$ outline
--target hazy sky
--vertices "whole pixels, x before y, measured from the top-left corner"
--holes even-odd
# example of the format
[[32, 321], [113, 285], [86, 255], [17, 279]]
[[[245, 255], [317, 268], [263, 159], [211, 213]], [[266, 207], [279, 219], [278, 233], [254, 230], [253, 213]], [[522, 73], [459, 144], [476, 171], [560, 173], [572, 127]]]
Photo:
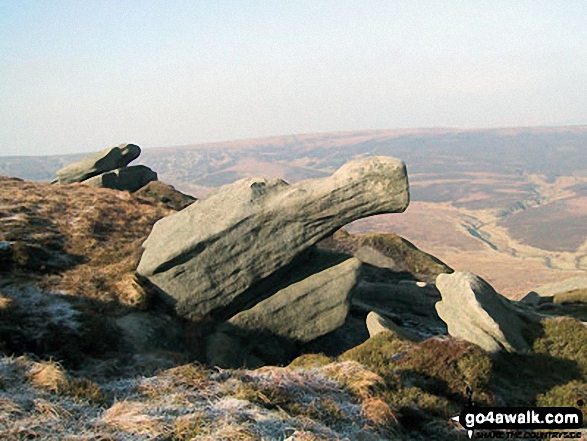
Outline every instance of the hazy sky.
[[0, 0], [0, 155], [64, 153], [95, 150], [123, 142], [133, 142], [145, 147], [175, 145], [272, 135], [347, 130], [450, 126], [457, 127], [484, 127], [587, 123], [587, 4], [584, 0], [428, 1], [219, 0], [185, 1], [50, 1]]

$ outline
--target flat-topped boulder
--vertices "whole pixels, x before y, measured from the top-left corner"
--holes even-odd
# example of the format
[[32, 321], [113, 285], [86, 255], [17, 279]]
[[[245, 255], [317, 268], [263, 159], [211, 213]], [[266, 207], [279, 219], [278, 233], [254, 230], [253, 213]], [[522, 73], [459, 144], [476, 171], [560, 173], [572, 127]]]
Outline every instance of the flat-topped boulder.
[[120, 144], [120, 145], [106, 149], [100, 152], [85, 157], [81, 160], [71, 164], [57, 171], [57, 175], [56, 182], [63, 184], [82, 182], [97, 175], [126, 166], [140, 155], [141, 150], [139, 146], [132, 144]]
[[221, 187], [207, 198], [157, 222], [143, 246], [144, 250], [137, 272], [170, 297], [180, 315], [193, 319], [211, 315], [227, 318], [238, 312], [232, 306], [244, 291], [290, 263], [305, 250], [343, 226], [358, 219], [378, 214], [403, 212], [409, 204], [408, 180], [405, 164], [400, 160], [389, 157], [371, 157], [348, 162], [330, 177], [305, 181], [291, 185], [281, 180], [246, 179]]
[[106, 172], [83, 181], [85, 184], [105, 188], [109, 188], [124, 191], [134, 192], [140, 189], [149, 183], [157, 180], [157, 173], [148, 167], [143, 165], [138, 165], [134, 166], [123, 167], [110, 171]]
[[452, 274], [440, 274], [437, 278], [436, 285], [442, 296], [442, 300], [436, 304], [436, 309], [441, 319], [447, 324], [449, 334], [456, 338], [468, 341], [477, 345], [489, 352], [505, 351], [510, 352], [526, 352], [530, 350], [530, 344], [526, 336], [531, 335], [532, 322], [515, 307], [512, 302], [499, 294], [483, 279], [471, 273], [458, 271]]

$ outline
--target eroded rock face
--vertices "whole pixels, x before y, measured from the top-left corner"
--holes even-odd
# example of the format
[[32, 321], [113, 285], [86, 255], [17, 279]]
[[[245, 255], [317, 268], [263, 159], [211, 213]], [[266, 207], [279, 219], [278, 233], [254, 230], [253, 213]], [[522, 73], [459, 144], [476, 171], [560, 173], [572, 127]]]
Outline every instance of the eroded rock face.
[[532, 324], [527, 317], [522, 315], [509, 300], [497, 293], [486, 281], [471, 273], [458, 271], [452, 274], [440, 274], [437, 278], [436, 285], [442, 296], [442, 300], [436, 304], [436, 309], [441, 319], [447, 324], [450, 335], [476, 344], [488, 352], [496, 352], [504, 350], [510, 352], [525, 352], [530, 350], [530, 344], [525, 338]]
[[244, 291], [289, 263], [303, 251], [347, 223], [371, 215], [405, 211], [409, 202], [408, 183], [405, 165], [398, 159], [387, 157], [371, 157], [348, 163], [330, 177], [306, 181], [291, 185], [281, 180], [245, 179], [222, 187], [205, 199], [156, 223], [150, 235], [143, 245], [144, 251], [137, 271], [173, 299], [179, 314], [193, 319], [210, 315], [231, 316], [238, 311], [230, 307]]
[[57, 171], [57, 177], [56, 181], [63, 184], [82, 182], [90, 178], [101, 174], [102, 173], [126, 166], [140, 155], [141, 150], [137, 145], [131, 144], [122, 144], [118, 146], [109, 148], [95, 154], [86, 157]]
[[244, 366], [255, 367], [268, 363], [277, 364], [286, 362], [292, 357], [296, 355], [295, 351], [300, 344], [307, 343], [336, 329], [343, 325], [349, 311], [351, 295], [359, 280], [361, 263], [358, 259], [350, 258], [343, 262], [307, 277], [286, 287], [250, 309], [240, 312], [218, 328], [208, 340], [207, 359], [209, 364], [235, 368]]
[[148, 167], [143, 165], [123, 167], [110, 171], [106, 172], [88, 179], [84, 181], [84, 184], [105, 188], [109, 188], [124, 191], [134, 192], [140, 189], [147, 184], [157, 180], [157, 173]]

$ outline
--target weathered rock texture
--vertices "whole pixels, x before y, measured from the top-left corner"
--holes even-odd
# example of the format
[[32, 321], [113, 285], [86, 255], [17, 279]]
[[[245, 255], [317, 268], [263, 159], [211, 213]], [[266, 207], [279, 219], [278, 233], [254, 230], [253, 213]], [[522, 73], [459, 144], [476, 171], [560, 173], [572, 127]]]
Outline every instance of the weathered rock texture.
[[405, 165], [402, 161], [388, 157], [373, 157], [350, 162], [328, 178], [310, 180], [291, 185], [281, 180], [245, 179], [220, 188], [206, 199], [156, 223], [150, 235], [143, 245], [144, 251], [137, 272], [175, 300], [178, 313], [189, 318], [197, 318], [211, 314], [230, 315], [237, 312], [230, 307], [245, 290], [288, 264], [304, 250], [348, 223], [371, 215], [404, 211], [409, 203], [408, 183]]
[[343, 324], [348, 312], [350, 295], [357, 283], [361, 264], [357, 259], [352, 258], [340, 264], [313, 275], [280, 291], [248, 310], [241, 312], [230, 319], [229, 323], [241, 329], [256, 331], [268, 331], [279, 336], [302, 342], [308, 342], [337, 328]]
[[252, 308], [238, 313], [227, 322], [219, 326], [215, 333], [208, 339], [207, 360], [209, 364], [225, 367], [258, 366], [268, 363], [279, 364], [296, 355], [295, 349], [301, 344], [306, 343], [335, 330], [344, 324], [349, 311], [351, 295], [359, 280], [361, 263], [356, 258], [351, 258], [339, 264], [314, 274], [284, 288]]
[[157, 180], [157, 173], [148, 167], [141, 165], [135, 166], [123, 167], [110, 171], [106, 172], [88, 179], [84, 181], [85, 184], [100, 187], [133, 192], [138, 190], [150, 182]]
[[403, 328], [390, 319], [383, 316], [373, 311], [367, 315], [366, 324], [370, 337], [372, 337], [383, 332], [391, 332], [401, 338], [410, 341], [419, 341], [418, 336], [409, 330]]
[[86, 157], [57, 171], [57, 177], [56, 181], [63, 184], [81, 182], [105, 172], [126, 166], [140, 155], [141, 150], [137, 145], [131, 144], [122, 144], [115, 147], [109, 148], [95, 154]]
[[499, 294], [485, 281], [472, 273], [464, 272], [456, 272], [452, 274], [440, 274], [437, 278], [436, 285], [442, 296], [442, 300], [436, 304], [436, 309], [441, 319], [447, 324], [450, 335], [478, 345], [488, 352], [496, 352], [504, 350], [510, 352], [525, 352], [530, 350], [530, 345], [526, 338], [530, 333], [531, 322], [517, 310], [509, 300]]

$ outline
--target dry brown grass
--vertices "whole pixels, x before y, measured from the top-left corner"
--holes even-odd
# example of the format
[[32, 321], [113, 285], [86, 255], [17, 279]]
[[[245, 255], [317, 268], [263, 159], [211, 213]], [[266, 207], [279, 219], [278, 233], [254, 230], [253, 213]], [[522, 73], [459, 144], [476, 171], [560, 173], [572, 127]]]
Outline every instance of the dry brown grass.
[[114, 404], [103, 414], [102, 421], [107, 425], [117, 429], [137, 435], [147, 435], [152, 438], [162, 437], [171, 434], [173, 430], [172, 426], [166, 423], [162, 416], [150, 415], [148, 413], [149, 406], [143, 402], [130, 401], [121, 401]]
[[352, 361], [346, 361], [327, 365], [320, 370], [328, 376], [344, 384], [353, 395], [361, 400], [366, 400], [371, 398], [380, 390], [385, 387], [385, 382], [383, 378], [359, 363]]
[[60, 393], [67, 389], [69, 381], [65, 372], [61, 365], [53, 361], [47, 361], [49, 362], [37, 363], [33, 362], [29, 368], [27, 374], [28, 379], [33, 386], [46, 390], [50, 392]]
[[71, 413], [61, 406], [57, 404], [52, 403], [46, 400], [41, 398], [33, 399], [33, 404], [36, 411], [40, 414], [51, 419], [59, 420], [63, 418], [71, 418]]
[[[24, 255], [22, 266], [16, 261], [14, 270], [34, 273], [40, 270], [52, 274], [45, 277], [43, 285], [53, 290], [59, 290], [108, 302], [117, 302], [131, 306], [141, 306], [147, 299], [132, 281], [132, 275], [140, 258], [142, 243], [157, 220], [174, 211], [154, 202], [150, 204], [126, 192], [90, 187], [81, 184], [59, 185], [26, 182], [8, 178], [0, 178], [0, 241], [10, 241], [22, 247]], [[32, 268], [28, 258], [41, 255], [45, 256]]]
[[57, 394], [64, 395], [80, 400], [86, 400], [97, 403], [102, 403], [105, 399], [105, 395], [99, 386], [95, 383], [85, 378], [74, 378], [70, 377], [62, 366], [53, 360], [43, 362], [30, 362], [27, 368], [26, 375], [32, 386]]
[[361, 415], [370, 423], [377, 427], [392, 427], [398, 424], [398, 419], [389, 406], [385, 401], [379, 398], [368, 398], [361, 403]]

